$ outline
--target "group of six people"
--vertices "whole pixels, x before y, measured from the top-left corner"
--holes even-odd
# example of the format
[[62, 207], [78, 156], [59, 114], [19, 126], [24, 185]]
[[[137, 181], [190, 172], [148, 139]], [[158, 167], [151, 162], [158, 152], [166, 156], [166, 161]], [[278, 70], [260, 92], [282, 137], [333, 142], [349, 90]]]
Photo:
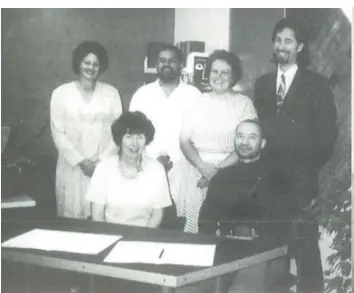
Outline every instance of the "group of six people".
[[[225, 236], [237, 234], [237, 223], [251, 221], [252, 231], [289, 240], [294, 218], [307, 213], [318, 194], [318, 180], [319, 172], [330, 156], [336, 139], [336, 112], [331, 91], [324, 77], [308, 69], [308, 43], [302, 28], [290, 18], [284, 18], [276, 24], [272, 36], [274, 48], [273, 55], [276, 70], [256, 79], [254, 100], [232, 89], [242, 79], [242, 68], [240, 60], [234, 53], [223, 50], [214, 51], [208, 58], [206, 67], [212, 91], [202, 94], [196, 88], [181, 81], [183, 55], [177, 47], [168, 45], [161, 49], [156, 60], [157, 80], [138, 89], [131, 100], [128, 112], [123, 113], [121, 99], [117, 89], [97, 79], [108, 67], [107, 51], [97, 42], [85, 41], [74, 50], [72, 66], [79, 79], [60, 86], [53, 91], [50, 110], [52, 136], [58, 151], [56, 183], [57, 214], [62, 217], [83, 218], [89, 217], [93, 220], [157, 228], [162, 224], [165, 209], [172, 205], [176, 208], [177, 217], [185, 219], [183, 230], [192, 233], [205, 232]], [[296, 227], [300, 236], [293, 253], [297, 263], [300, 292], [322, 292], [323, 279], [318, 240], [318, 225], [314, 220], [306, 223], [297, 223]]]

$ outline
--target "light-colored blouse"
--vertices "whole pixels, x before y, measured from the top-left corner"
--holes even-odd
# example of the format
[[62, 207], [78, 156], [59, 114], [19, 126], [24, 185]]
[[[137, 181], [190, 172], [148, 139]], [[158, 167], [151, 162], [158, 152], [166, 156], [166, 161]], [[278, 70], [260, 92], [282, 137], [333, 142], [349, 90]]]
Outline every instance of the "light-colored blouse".
[[117, 154], [99, 163], [93, 175], [86, 195], [86, 199], [91, 202], [105, 206], [105, 221], [114, 223], [139, 226], [147, 226], [153, 209], [163, 208], [171, 205], [171, 201], [166, 174], [164, 168], [157, 160], [149, 158], [144, 158], [143, 169], [136, 178], [130, 179], [126, 179], [122, 174], [119, 168], [119, 158]]
[[197, 150], [201, 158], [206, 161], [220, 161], [227, 157], [230, 153], [234, 151], [234, 144], [237, 126], [244, 120], [257, 118], [257, 112], [251, 99], [241, 94], [237, 93], [227, 98], [213, 98], [210, 93], [204, 93], [199, 102], [194, 105], [188, 112], [185, 117], [181, 133], [181, 137], [190, 139], [192, 143]]

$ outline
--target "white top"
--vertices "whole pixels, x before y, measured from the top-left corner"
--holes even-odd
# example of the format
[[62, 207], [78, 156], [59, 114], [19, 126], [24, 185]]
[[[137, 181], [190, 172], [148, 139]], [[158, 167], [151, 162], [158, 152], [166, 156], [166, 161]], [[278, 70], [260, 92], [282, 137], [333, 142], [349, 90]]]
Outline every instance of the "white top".
[[53, 139], [61, 157], [63, 157], [72, 167], [85, 159], [98, 160], [110, 155], [115, 152], [116, 146], [113, 141], [111, 133], [111, 123], [122, 114], [122, 106], [120, 96], [118, 90], [109, 84], [97, 82], [91, 101], [87, 102], [84, 100], [79, 90], [74, 82], [69, 82], [58, 87], [53, 91], [52, 96], [50, 109], [51, 119], [51, 127]]
[[174, 91], [167, 97], [164, 92], [159, 83], [159, 79], [154, 82], [143, 86], [133, 95], [130, 105], [130, 111], [141, 111], [151, 120], [155, 128], [155, 134], [154, 139], [146, 149], [147, 153], [150, 157], [157, 158], [159, 155], [168, 154], [173, 162], [178, 162], [183, 155], [180, 149], [179, 137], [182, 124], [182, 120], [186, 110], [191, 107], [195, 99], [200, 98], [201, 94], [198, 89], [181, 81]]
[[234, 145], [236, 129], [239, 123], [245, 120], [257, 118], [257, 113], [252, 101], [247, 97], [241, 94], [236, 93], [228, 98], [212, 98], [210, 93], [204, 93], [201, 99], [186, 115], [181, 133], [181, 136], [191, 140], [201, 158], [207, 162], [220, 161], [227, 157], [234, 149]]
[[105, 221], [122, 224], [141, 226], [147, 226], [151, 213], [153, 209], [163, 208], [171, 205], [171, 202], [166, 174], [162, 165], [154, 159], [145, 158], [143, 169], [136, 178], [130, 179], [123, 177], [119, 169], [119, 156], [115, 155], [99, 163], [92, 177], [86, 196], [87, 200], [94, 203], [105, 205]]
[[280, 69], [278, 65], [277, 75], [276, 92], [278, 92], [278, 90], [281, 80], [281, 75], [284, 74], [285, 78], [285, 88], [284, 97], [285, 97], [292, 83], [298, 69], [298, 65], [296, 64], [295, 64], [287, 70], [285, 72]]

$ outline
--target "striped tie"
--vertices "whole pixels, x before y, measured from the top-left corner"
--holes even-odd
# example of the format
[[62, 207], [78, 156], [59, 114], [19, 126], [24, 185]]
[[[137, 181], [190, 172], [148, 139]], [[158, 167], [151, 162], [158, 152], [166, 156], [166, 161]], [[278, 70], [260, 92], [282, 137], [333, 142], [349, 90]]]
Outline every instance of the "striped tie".
[[277, 111], [279, 112], [281, 106], [284, 100], [285, 92], [286, 88], [285, 77], [284, 73], [283, 75], [282, 73], [280, 83], [277, 92]]

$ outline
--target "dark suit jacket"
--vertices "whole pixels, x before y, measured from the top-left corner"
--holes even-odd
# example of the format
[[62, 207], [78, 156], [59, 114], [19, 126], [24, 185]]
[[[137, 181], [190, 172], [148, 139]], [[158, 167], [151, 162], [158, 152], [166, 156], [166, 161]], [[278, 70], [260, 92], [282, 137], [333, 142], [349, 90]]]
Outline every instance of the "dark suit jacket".
[[206, 197], [200, 210], [199, 219], [201, 221], [207, 221], [252, 220], [260, 219], [259, 210], [257, 199], [257, 194], [261, 185], [263, 184], [266, 171], [260, 160], [255, 162], [244, 164], [240, 164], [221, 169], [217, 173], [210, 181]]
[[264, 155], [274, 173], [278, 172], [294, 183], [297, 203], [301, 206], [305, 206], [318, 195], [318, 180], [319, 172], [331, 155], [337, 135], [336, 118], [336, 111], [328, 80], [315, 72], [299, 68], [287, 93], [278, 114], [276, 108], [276, 72], [266, 74], [257, 79], [255, 86], [255, 104], [267, 143]]
[[200, 210], [199, 219], [199, 228], [201, 232], [214, 234], [217, 228], [217, 221], [221, 231], [229, 231], [237, 225], [250, 226], [258, 229], [258, 233], [268, 237], [269, 236], [281, 233], [279, 224], [276, 228], [274, 223], [278, 223], [279, 219], [288, 220], [292, 220], [294, 216], [288, 212], [292, 207], [288, 208], [289, 201], [282, 201], [286, 198], [292, 197], [293, 187], [291, 182], [270, 172], [262, 159], [248, 163], [240, 163], [236, 165], [221, 169], [217, 173], [210, 181], [206, 197]]

